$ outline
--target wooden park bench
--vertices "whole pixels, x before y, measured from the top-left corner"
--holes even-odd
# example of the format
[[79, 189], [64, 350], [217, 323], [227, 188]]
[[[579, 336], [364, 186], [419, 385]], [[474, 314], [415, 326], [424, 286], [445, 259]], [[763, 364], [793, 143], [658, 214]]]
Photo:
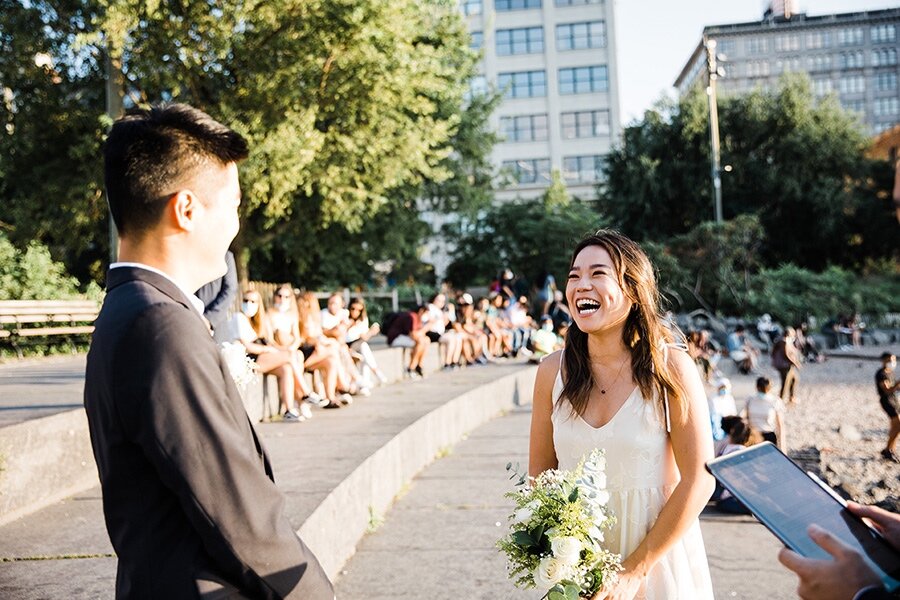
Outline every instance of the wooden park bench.
[[93, 321], [97, 318], [99, 311], [99, 303], [91, 300], [0, 300], [0, 344], [12, 346], [21, 358], [21, 347], [23, 343], [51, 338], [63, 338], [71, 341], [78, 337], [90, 335], [94, 331]]

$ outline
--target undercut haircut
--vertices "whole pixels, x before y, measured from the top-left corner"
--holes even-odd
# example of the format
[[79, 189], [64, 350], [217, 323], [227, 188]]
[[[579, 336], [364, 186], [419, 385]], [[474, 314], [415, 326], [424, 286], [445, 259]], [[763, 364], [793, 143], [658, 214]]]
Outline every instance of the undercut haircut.
[[203, 167], [210, 164], [225, 165], [245, 159], [248, 155], [247, 142], [242, 136], [201, 111], [186, 104], [173, 103], [154, 105], [147, 109], [132, 109], [113, 124], [104, 147], [104, 177], [108, 201], [113, 220], [120, 234], [134, 235], [149, 230], [158, 223], [170, 197]]

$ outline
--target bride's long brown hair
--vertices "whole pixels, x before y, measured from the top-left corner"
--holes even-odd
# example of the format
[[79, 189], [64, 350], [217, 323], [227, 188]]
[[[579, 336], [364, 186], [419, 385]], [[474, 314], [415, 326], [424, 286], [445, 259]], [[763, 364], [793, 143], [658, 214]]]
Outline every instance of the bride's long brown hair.
[[[678, 407], [676, 415], [684, 416], [683, 388], [673, 374], [667, 360], [668, 344], [684, 341], [674, 324], [667, 324], [660, 312], [660, 297], [652, 264], [638, 244], [615, 230], [602, 229], [585, 237], [575, 248], [570, 263], [570, 270], [581, 251], [590, 246], [601, 246], [611, 257], [618, 281], [624, 293], [633, 303], [623, 328], [623, 341], [631, 355], [632, 375], [644, 398], [654, 398], [662, 412], [664, 397], [668, 397], [670, 406]], [[594, 382], [589, 355], [588, 336], [574, 322], [568, 331], [563, 356], [565, 380], [561, 396], [567, 398], [574, 413], [584, 416]]]

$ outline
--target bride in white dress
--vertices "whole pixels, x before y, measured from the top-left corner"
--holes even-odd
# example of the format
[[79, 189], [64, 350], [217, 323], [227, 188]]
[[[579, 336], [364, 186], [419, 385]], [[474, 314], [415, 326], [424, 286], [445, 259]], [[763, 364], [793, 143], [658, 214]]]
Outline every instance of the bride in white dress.
[[659, 314], [658, 294], [652, 265], [638, 245], [615, 231], [601, 230], [581, 241], [574, 252], [565, 293], [576, 325], [569, 329], [565, 348], [541, 361], [535, 384], [531, 430], [529, 472], [532, 477], [550, 468], [573, 469], [581, 458], [595, 448], [605, 448], [610, 509], [618, 522], [606, 536], [606, 548], [622, 555], [624, 569], [614, 587], [601, 589], [592, 600], [712, 600], [713, 593], [698, 517], [715, 485], [703, 466], [713, 455], [709, 416], [701, 380], [692, 359], [674, 344], [675, 335]]

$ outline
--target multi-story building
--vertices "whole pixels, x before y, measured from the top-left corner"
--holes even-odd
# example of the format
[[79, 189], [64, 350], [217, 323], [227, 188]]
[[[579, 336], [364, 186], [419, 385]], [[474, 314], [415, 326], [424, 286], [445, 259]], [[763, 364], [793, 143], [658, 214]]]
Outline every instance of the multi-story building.
[[473, 82], [473, 90], [482, 89], [489, 84], [504, 92], [504, 99], [490, 122], [503, 138], [493, 151], [493, 160], [509, 187], [498, 189], [497, 200], [537, 197], [549, 186], [552, 169], [559, 170], [570, 192], [577, 197], [588, 198], [596, 196], [595, 187], [602, 175], [601, 166], [620, 130], [613, 0], [461, 0], [460, 7], [468, 22], [473, 46], [483, 51], [481, 74]]
[[726, 56], [724, 66], [727, 76], [718, 79], [719, 94], [740, 93], [759, 87], [766, 89], [773, 88], [784, 72], [805, 72], [810, 76], [816, 96], [836, 94], [843, 107], [857, 113], [870, 134], [876, 134], [900, 123], [900, 63], [897, 58], [900, 47], [900, 8], [819, 16], [809, 16], [792, 11], [792, 1], [774, 2], [761, 21], [704, 27], [703, 36], [675, 83], [682, 95], [695, 85], [706, 83], [706, 51], [703, 40], [712, 39], [717, 42], [717, 52]]

